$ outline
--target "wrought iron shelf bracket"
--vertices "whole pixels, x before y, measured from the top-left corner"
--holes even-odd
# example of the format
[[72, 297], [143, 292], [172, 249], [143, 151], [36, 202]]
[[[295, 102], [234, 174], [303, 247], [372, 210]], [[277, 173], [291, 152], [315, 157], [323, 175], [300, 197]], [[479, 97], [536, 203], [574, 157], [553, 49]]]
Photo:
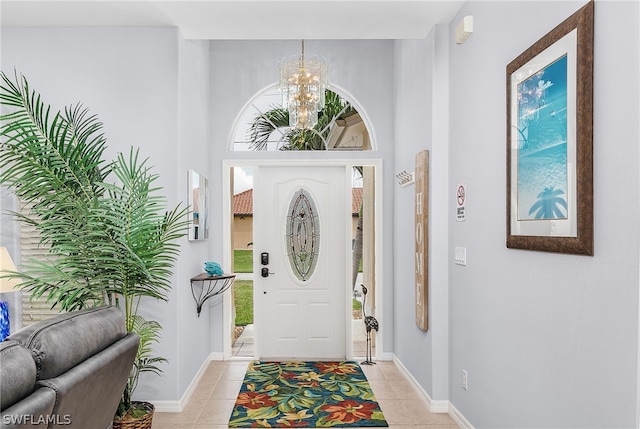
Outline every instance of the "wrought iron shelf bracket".
[[218, 276], [211, 276], [205, 272], [190, 279], [191, 290], [194, 300], [196, 301], [198, 318], [200, 315], [202, 306], [207, 299], [222, 294], [234, 284], [235, 274]]

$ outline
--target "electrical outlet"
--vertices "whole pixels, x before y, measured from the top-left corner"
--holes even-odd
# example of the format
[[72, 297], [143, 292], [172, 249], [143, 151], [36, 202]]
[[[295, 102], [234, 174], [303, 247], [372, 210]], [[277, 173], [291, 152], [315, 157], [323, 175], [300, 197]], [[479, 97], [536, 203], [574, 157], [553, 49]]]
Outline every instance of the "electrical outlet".
[[468, 390], [468, 375], [466, 370], [462, 370], [462, 387], [464, 390]]

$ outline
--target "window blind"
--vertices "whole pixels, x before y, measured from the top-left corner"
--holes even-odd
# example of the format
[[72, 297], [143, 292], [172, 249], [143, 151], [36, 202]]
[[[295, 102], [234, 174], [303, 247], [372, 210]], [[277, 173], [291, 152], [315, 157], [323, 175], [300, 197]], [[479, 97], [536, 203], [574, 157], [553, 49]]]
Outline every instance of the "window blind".
[[[46, 262], [52, 260], [54, 256], [50, 255], [46, 246], [40, 243], [41, 236], [34, 226], [26, 224], [25, 222], [19, 222], [20, 226], [20, 239], [21, 255], [22, 261], [33, 259]], [[56, 307], [52, 308], [52, 304], [46, 302], [46, 296], [31, 300], [31, 294], [27, 291], [23, 289], [22, 298], [22, 318], [23, 326], [27, 326], [41, 320], [47, 319], [60, 313], [60, 310]], [[20, 212], [28, 215], [30, 211], [28, 206], [21, 202], [20, 205]]]

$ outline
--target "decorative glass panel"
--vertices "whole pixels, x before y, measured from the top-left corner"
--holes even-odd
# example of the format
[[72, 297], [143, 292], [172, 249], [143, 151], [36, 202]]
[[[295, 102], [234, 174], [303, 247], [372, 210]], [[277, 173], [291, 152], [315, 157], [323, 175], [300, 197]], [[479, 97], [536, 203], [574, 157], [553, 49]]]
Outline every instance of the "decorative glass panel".
[[312, 275], [317, 263], [319, 248], [319, 224], [316, 206], [310, 194], [302, 188], [294, 194], [289, 207], [286, 220], [286, 247], [291, 267], [293, 272], [300, 281], [307, 281]]

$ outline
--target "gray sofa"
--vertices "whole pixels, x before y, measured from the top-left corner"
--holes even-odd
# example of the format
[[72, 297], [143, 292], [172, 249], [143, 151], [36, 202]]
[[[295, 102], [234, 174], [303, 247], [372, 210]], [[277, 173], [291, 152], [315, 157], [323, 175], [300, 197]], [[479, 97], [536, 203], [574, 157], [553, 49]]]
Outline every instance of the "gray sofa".
[[117, 307], [100, 307], [62, 314], [27, 327], [13, 334], [0, 344], [0, 426], [8, 428], [52, 428], [105, 429], [110, 427], [138, 349], [139, 337], [126, 331], [122, 312]]

